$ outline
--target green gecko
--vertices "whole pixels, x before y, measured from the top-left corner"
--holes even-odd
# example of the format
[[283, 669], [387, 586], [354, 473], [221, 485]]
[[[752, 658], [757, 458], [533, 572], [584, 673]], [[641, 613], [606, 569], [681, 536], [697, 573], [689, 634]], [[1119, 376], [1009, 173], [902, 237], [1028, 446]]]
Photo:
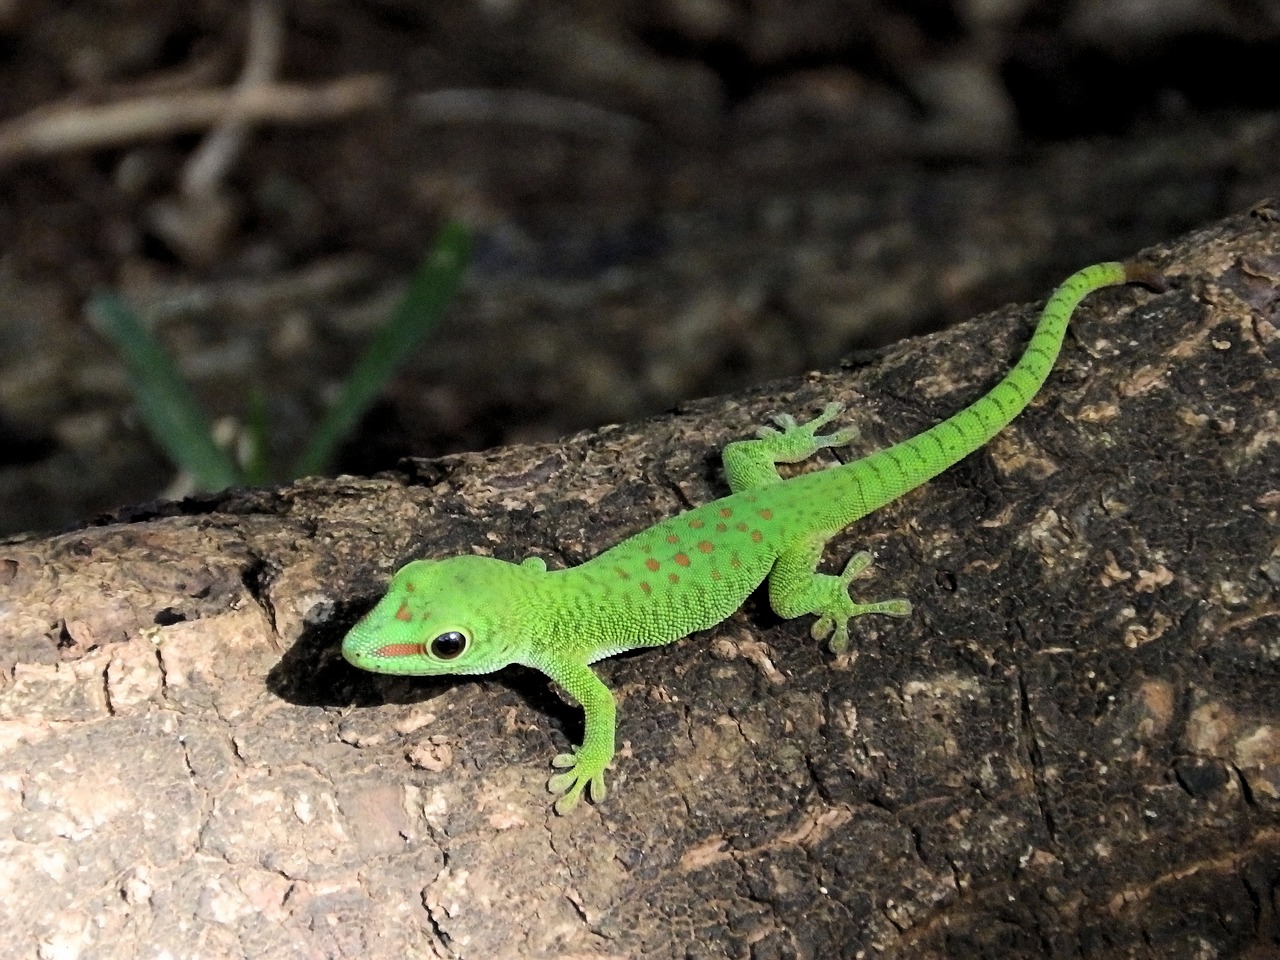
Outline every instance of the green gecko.
[[732, 494], [653, 525], [578, 566], [549, 572], [543, 560], [532, 556], [517, 564], [477, 555], [412, 561], [396, 572], [383, 599], [344, 636], [341, 653], [354, 666], [374, 672], [403, 675], [473, 675], [520, 664], [540, 670], [572, 696], [585, 711], [583, 745], [552, 760], [557, 772], [548, 783], [557, 813], [568, 813], [588, 789], [595, 803], [606, 797], [604, 772], [615, 753], [615, 701], [589, 664], [634, 648], [663, 645], [726, 620], [766, 578], [771, 606], [783, 619], [816, 614], [810, 633], [837, 654], [848, 648], [848, 619], [868, 613], [908, 616], [912, 607], [905, 598], [857, 604], [849, 596], [849, 583], [872, 562], [869, 552], [856, 553], [838, 576], [816, 572], [826, 542], [851, 523], [917, 487], [980, 448], [1027, 406], [1046, 380], [1060, 351], [1071, 314], [1086, 294], [1131, 281], [1160, 287], [1160, 277], [1146, 267], [1110, 262], [1087, 267], [1068, 278], [1049, 299], [1024, 354], [1002, 380], [980, 399], [927, 431], [853, 462], [783, 480], [774, 465], [802, 461], [823, 448], [845, 446], [857, 436], [853, 428], [818, 435], [843, 409], [831, 402], [817, 418], [803, 425], [787, 414], [773, 418], [781, 430], [762, 426], [756, 439], [731, 442], [722, 451], [723, 466]]

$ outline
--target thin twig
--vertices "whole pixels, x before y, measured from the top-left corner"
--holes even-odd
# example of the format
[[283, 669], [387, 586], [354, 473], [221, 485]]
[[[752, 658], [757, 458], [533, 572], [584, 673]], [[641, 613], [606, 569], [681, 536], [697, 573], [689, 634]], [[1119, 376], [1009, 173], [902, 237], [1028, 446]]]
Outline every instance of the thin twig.
[[429, 91], [415, 96], [410, 101], [412, 113], [419, 122], [448, 125], [484, 123], [512, 126], [529, 126], [553, 131], [593, 136], [635, 138], [649, 129], [648, 125], [634, 117], [581, 101], [530, 90], [460, 88]]
[[[250, 126], [240, 109], [233, 109], [232, 114], [205, 138], [188, 160], [183, 172], [181, 187], [183, 195], [189, 198], [208, 195], [214, 192], [242, 149]], [[239, 95], [258, 87], [266, 86], [274, 81], [281, 61], [284, 38], [284, 8], [282, 0], [253, 0], [250, 12], [248, 49], [243, 70], [235, 88]]]
[[250, 123], [307, 124], [385, 106], [391, 100], [390, 80], [383, 74], [363, 74], [315, 85], [273, 83], [241, 91], [229, 89], [191, 91], [165, 96], [143, 97], [113, 104], [92, 105], [60, 105], [41, 107], [0, 126], [0, 165], [25, 157], [52, 155], [72, 150], [120, 146], [144, 139], [202, 130], [224, 123], [231, 116]]

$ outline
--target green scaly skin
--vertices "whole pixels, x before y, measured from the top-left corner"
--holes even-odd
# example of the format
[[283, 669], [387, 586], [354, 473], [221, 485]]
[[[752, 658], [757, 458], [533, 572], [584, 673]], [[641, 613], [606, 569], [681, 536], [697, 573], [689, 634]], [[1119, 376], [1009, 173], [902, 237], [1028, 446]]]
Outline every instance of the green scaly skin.
[[819, 417], [802, 425], [786, 414], [774, 418], [780, 429], [760, 428], [758, 439], [730, 443], [723, 452], [724, 468], [732, 494], [654, 525], [574, 568], [549, 572], [542, 560], [531, 557], [518, 565], [478, 555], [415, 561], [398, 570], [382, 600], [343, 638], [342, 654], [354, 666], [375, 672], [404, 675], [483, 674], [517, 663], [541, 670], [579, 702], [585, 711], [585, 740], [575, 751], [554, 757], [553, 766], [562, 770], [548, 781], [558, 814], [568, 813], [587, 790], [597, 803], [606, 796], [604, 772], [615, 750], [615, 704], [611, 693], [590, 668], [592, 662], [635, 648], [662, 645], [725, 620], [767, 578], [771, 605], [784, 618], [816, 614], [811, 634], [839, 654], [849, 646], [848, 620], [867, 613], [907, 616], [912, 606], [904, 599], [858, 604], [848, 596], [849, 582], [870, 564], [870, 554], [855, 554], [838, 577], [815, 571], [826, 542], [849, 524], [905, 494], [981, 447], [1023, 410], [1044, 383], [1059, 353], [1072, 312], [1083, 297], [1098, 289], [1127, 282], [1160, 283], [1156, 276], [1142, 267], [1103, 262], [1068, 277], [1048, 301], [1026, 351], [1009, 373], [985, 396], [929, 430], [850, 464], [782, 480], [774, 464], [802, 461], [822, 448], [843, 446], [855, 438], [853, 429], [818, 435], [841, 411], [841, 404], [830, 403]]

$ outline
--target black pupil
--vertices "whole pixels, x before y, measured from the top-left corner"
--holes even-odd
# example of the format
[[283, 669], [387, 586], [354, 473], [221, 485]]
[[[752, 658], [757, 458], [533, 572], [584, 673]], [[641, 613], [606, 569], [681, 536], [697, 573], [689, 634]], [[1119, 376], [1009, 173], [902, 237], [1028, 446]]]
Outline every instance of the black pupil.
[[435, 637], [431, 644], [431, 651], [438, 659], [447, 660], [455, 658], [463, 652], [466, 646], [466, 638], [461, 632], [451, 631]]

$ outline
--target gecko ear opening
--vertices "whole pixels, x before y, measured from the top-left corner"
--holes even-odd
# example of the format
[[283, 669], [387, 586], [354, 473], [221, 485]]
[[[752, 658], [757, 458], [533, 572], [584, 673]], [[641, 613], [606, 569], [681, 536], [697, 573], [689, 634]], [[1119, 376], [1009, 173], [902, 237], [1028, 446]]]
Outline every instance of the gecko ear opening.
[[431, 655], [437, 659], [444, 661], [454, 660], [463, 654], [469, 646], [470, 640], [469, 636], [463, 632], [454, 630], [439, 635], [429, 642], [428, 648]]

